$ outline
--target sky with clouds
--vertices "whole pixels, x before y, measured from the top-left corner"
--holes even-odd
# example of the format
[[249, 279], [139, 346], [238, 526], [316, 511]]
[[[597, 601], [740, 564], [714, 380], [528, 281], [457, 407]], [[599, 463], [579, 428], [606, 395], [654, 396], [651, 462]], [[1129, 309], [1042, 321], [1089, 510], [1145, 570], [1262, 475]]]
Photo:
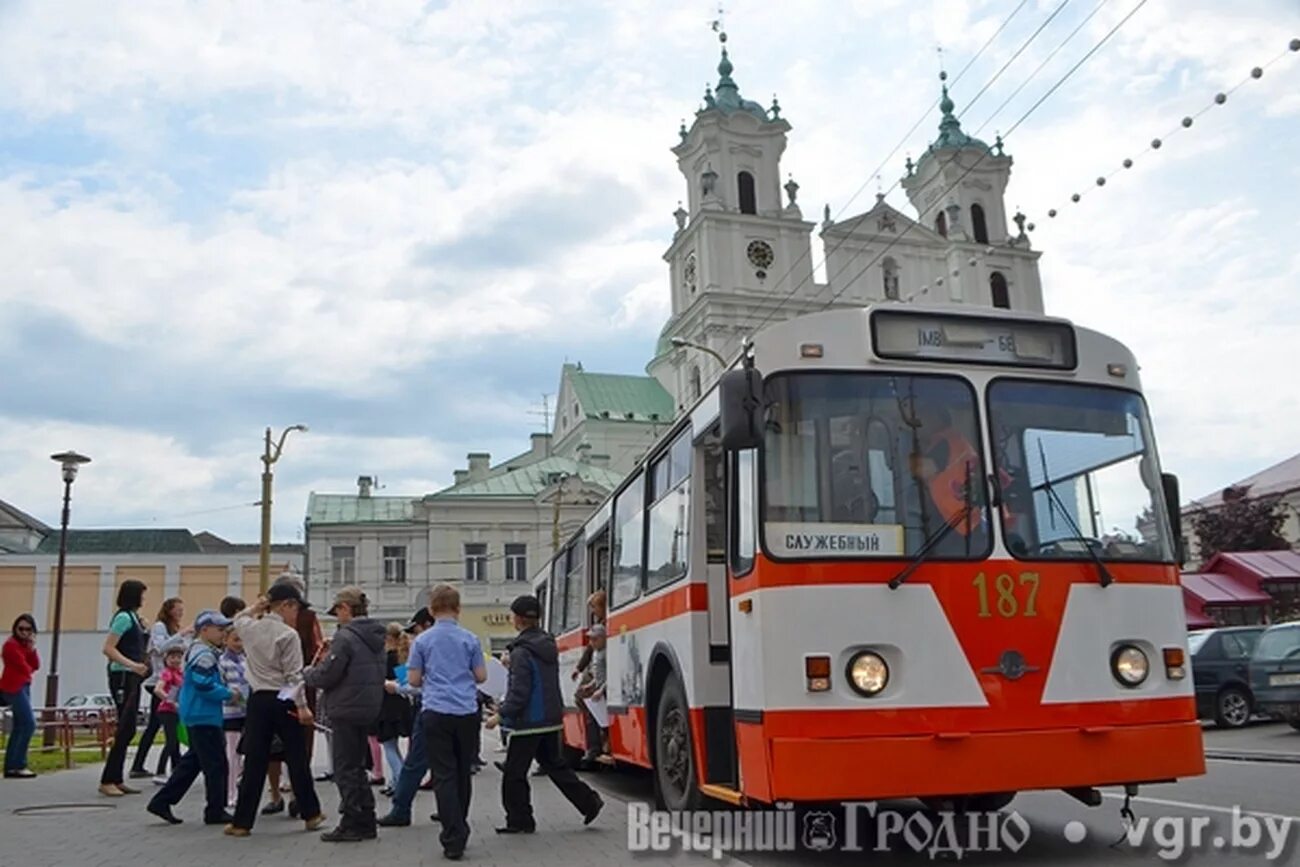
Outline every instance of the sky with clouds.
[[[444, 487], [468, 451], [521, 452], [566, 358], [602, 371], [641, 372], [669, 309], [665, 251], [685, 187], [669, 149], [717, 72], [710, 0], [364, 2], [219, 0], [109, 4], [84, 0], [0, 0], [0, 498], [54, 523], [60, 482], [48, 454], [71, 446], [95, 458], [76, 484], [75, 519], [80, 526], [186, 526], [255, 541], [262, 428], [307, 422], [277, 466], [275, 538], [298, 539], [308, 491], [352, 491], [358, 474], [377, 474], [386, 494], [418, 494]], [[1290, 52], [1152, 155], [1145, 147], [1300, 37], [1300, 9], [1290, 0], [1147, 0], [1115, 37], [1006, 139], [1015, 164], [1007, 202], [1034, 220], [1048, 311], [1115, 334], [1139, 354], [1166, 466], [1182, 475], [1188, 496], [1203, 494], [1300, 449], [1300, 390], [1294, 386], [1300, 304], [1295, 190], [1300, 189], [1300, 54]], [[1017, 4], [1006, 0], [807, 0], [786, 4], [732, 0], [725, 20], [741, 93], [766, 105], [775, 92], [793, 129], [782, 167], [798, 180], [805, 213], [856, 213], [870, 206], [873, 170], [925, 111], [930, 114], [883, 170], [886, 188], [936, 133], [936, 44], [954, 74], [992, 37]], [[968, 132], [1005, 130], [1141, 0], [1029, 0], [952, 89]], [[1052, 20], [976, 101], [976, 94], [1051, 15]], [[1128, 157], [1137, 162], [1099, 191], [1093, 181]], [[1028, 76], [1082, 24], [1033, 79]]]

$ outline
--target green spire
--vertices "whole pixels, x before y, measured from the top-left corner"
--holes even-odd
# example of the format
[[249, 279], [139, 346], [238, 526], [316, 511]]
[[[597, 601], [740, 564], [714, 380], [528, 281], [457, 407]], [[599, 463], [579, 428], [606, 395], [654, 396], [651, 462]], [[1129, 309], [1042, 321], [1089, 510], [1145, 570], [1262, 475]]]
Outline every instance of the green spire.
[[951, 97], [946, 83], [947, 73], [942, 71], [939, 76], [942, 83], [942, 96], [939, 105], [942, 115], [939, 127], [940, 133], [938, 139], [931, 145], [931, 149], [975, 147], [988, 150], [987, 144], [966, 134], [961, 127], [960, 121], [954, 113], [955, 104]]
[[729, 56], [726, 45], [727, 37], [726, 32], [721, 32], [718, 37], [721, 44], [721, 56], [717, 68], [719, 79], [712, 92], [706, 91], [704, 112], [716, 108], [727, 114], [738, 112], [748, 113], [767, 123], [779, 119], [779, 106], [774, 106], [774, 112], [772, 116], [758, 103], [745, 99], [741, 96], [738, 85], [732, 76], [735, 68]]

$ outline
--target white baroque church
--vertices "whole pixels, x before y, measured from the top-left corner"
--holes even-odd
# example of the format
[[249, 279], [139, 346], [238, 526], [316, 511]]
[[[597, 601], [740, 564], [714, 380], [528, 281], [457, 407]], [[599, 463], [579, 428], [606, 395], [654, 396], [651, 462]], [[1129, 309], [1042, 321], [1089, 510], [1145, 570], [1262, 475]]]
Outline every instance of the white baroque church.
[[[901, 184], [914, 213], [896, 211], [880, 194], [866, 213], [832, 222], [828, 205], [820, 227], [803, 217], [793, 177], [782, 185], [781, 160], [791, 128], [775, 98], [769, 109], [741, 96], [723, 34], [717, 86], [708, 89], [689, 129], [683, 124], [673, 151], [687, 186], [686, 206], [676, 212], [678, 228], [664, 258], [669, 267], [671, 313], [647, 370], [670, 394], [678, 410], [690, 405], [721, 372], [721, 364], [700, 345], [729, 360], [738, 352], [741, 340], [761, 326], [834, 306], [854, 307], [881, 302], [982, 305], [1035, 312], [1044, 310], [1036, 251], [1031, 249], [1023, 215], [1015, 214], [1016, 233], [1009, 231], [1005, 195], [1012, 163], [998, 139], [992, 146], [963, 132], [945, 82], [942, 89], [938, 135], [915, 164], [909, 157]], [[826, 284], [814, 278], [813, 230], [818, 230], [825, 261]]]

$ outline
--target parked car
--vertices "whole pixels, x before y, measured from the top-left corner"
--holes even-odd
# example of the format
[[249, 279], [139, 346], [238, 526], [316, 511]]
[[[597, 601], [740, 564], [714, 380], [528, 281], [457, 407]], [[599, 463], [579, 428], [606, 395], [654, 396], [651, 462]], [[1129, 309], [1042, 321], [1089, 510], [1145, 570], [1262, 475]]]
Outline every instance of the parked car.
[[63, 705], [69, 712], [69, 717], [72, 722], [96, 723], [101, 717], [113, 714], [115, 709], [112, 695], [105, 693], [78, 695], [70, 697]]
[[1255, 712], [1256, 701], [1251, 684], [1249, 662], [1264, 626], [1228, 627], [1196, 631], [1189, 634], [1189, 650], [1199, 717], [1212, 719], [1219, 727], [1234, 728], [1244, 726]]
[[1251, 682], [1259, 710], [1275, 718], [1286, 720], [1293, 728], [1300, 730], [1300, 622], [1272, 626], [1261, 635], [1250, 663]]

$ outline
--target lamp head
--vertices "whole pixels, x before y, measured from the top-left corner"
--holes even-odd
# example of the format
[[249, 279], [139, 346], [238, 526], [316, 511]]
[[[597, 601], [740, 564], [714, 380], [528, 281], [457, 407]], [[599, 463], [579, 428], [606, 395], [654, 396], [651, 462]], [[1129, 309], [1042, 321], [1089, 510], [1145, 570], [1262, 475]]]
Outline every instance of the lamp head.
[[91, 458], [70, 450], [65, 452], [51, 455], [51, 459], [61, 464], [62, 475], [65, 482], [70, 483], [75, 479], [80, 465], [91, 462]]
[[674, 337], [670, 339], [671, 345], [678, 348], [686, 347], [692, 344], [684, 338], [680, 337]]

